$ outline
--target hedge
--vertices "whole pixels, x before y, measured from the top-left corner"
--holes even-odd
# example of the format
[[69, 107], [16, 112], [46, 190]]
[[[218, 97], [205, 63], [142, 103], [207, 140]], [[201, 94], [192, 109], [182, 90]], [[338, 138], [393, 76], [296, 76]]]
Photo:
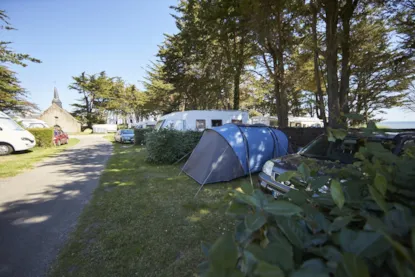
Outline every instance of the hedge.
[[36, 145], [39, 147], [45, 147], [45, 148], [54, 146], [53, 141], [54, 129], [52, 128], [32, 128], [27, 130], [33, 134], [36, 140]]
[[147, 159], [148, 162], [158, 164], [171, 164], [177, 161], [181, 158], [192, 151], [199, 141], [202, 135], [202, 132], [192, 131], [180, 131], [165, 129], [155, 132], [150, 132], [146, 134], [145, 138], [145, 142], [147, 149], [148, 154]]
[[134, 129], [135, 145], [145, 145], [145, 137], [149, 132], [153, 132], [155, 130], [150, 128], [149, 128], [146, 128], [142, 129]]

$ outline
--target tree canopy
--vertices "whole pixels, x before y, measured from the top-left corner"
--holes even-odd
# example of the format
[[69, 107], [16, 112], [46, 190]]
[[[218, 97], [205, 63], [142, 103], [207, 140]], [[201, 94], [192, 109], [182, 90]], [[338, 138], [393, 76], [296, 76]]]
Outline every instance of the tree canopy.
[[176, 34], [166, 35], [164, 43], [159, 48], [158, 61], [149, 68], [146, 83], [146, 93], [161, 113], [184, 109], [245, 109], [278, 116], [280, 127], [288, 126], [288, 115], [298, 116], [305, 115], [317, 116], [332, 127], [340, 127], [347, 124], [344, 114], [357, 113], [364, 115], [366, 121], [372, 119], [386, 108], [405, 105], [406, 92], [414, 79], [413, 43], [415, 6], [413, 0], [396, 1], [392, 0], [313, 0], [309, 1], [265, 0], [182, 0], [172, 8], [178, 30]]
[[[8, 65], [13, 64], [25, 67], [27, 66], [27, 62], [31, 62], [40, 63], [40, 60], [34, 58], [27, 54], [17, 53], [13, 51], [10, 47], [11, 42], [0, 40], [0, 110], [6, 112], [16, 112], [25, 113], [37, 109], [37, 105], [27, 100], [28, 93], [20, 84], [15, 72], [9, 69]], [[0, 32], [15, 30], [9, 22], [9, 18], [4, 10], [0, 10]]]

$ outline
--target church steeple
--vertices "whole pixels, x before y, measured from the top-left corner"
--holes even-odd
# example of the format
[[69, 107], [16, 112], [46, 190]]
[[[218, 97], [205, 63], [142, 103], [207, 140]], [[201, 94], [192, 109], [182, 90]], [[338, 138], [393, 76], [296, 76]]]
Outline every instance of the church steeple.
[[62, 103], [59, 98], [58, 91], [56, 87], [54, 87], [54, 97], [52, 101], [52, 105], [54, 103], [58, 105], [58, 106], [62, 108]]

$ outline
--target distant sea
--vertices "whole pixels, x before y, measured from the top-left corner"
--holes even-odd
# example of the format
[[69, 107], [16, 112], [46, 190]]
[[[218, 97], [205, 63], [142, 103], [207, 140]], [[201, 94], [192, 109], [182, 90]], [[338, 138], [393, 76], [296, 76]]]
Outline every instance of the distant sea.
[[377, 123], [376, 124], [378, 128], [402, 129], [415, 129], [415, 121], [382, 121]]

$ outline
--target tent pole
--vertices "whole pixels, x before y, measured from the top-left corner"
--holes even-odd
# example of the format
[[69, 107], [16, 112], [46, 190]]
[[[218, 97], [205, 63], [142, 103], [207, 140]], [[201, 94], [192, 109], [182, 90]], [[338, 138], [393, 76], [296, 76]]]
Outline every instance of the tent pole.
[[[208, 175], [205, 179], [203, 183], [200, 187], [196, 194], [195, 194], [194, 198], [196, 198], [199, 193], [210, 176], [213, 171], [214, 168], [212, 166], [212, 168]], [[228, 145], [219, 157], [220, 157], [224, 154], [227, 149], [228, 149], [229, 145]]]

